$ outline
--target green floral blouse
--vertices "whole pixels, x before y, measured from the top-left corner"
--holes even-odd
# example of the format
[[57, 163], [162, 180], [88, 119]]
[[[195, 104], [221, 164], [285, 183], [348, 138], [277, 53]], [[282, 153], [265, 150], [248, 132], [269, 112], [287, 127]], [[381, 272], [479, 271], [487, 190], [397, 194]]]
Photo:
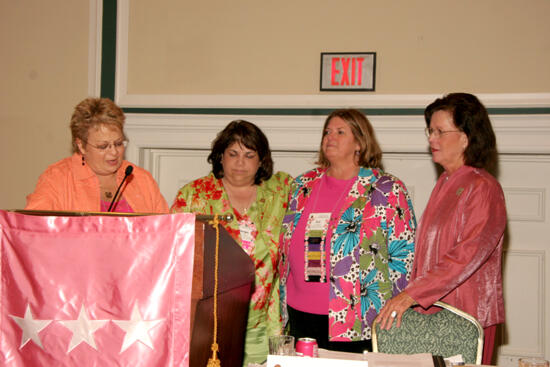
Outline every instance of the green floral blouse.
[[249, 255], [255, 264], [255, 290], [250, 300], [245, 345], [245, 353], [244, 366], [251, 362], [258, 363], [264, 362], [268, 353], [268, 336], [281, 333], [281, 320], [279, 302], [279, 278], [277, 267], [279, 256], [279, 249], [278, 242], [282, 226], [282, 220], [286, 209], [291, 177], [283, 172], [277, 172], [268, 180], [261, 183], [257, 188], [257, 195], [256, 200], [245, 214], [239, 213], [232, 208], [221, 179], [216, 179], [212, 173], [205, 177], [196, 180], [186, 185], [180, 189], [171, 208], [171, 212], [191, 212], [199, 214], [232, 214], [238, 219], [224, 224], [224, 229], [243, 247], [243, 241], [240, 234], [239, 221], [251, 221], [256, 229], [252, 234], [254, 239], [252, 248], [243, 248]]

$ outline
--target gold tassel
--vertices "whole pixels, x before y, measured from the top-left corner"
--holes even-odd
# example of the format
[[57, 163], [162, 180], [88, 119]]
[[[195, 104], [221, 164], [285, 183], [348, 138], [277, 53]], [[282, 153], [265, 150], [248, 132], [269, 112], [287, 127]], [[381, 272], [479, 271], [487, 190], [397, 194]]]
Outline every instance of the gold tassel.
[[212, 353], [212, 357], [208, 361], [206, 367], [221, 367], [221, 364], [217, 357], [217, 353], [219, 349], [217, 342], [217, 302], [218, 280], [219, 254], [219, 224], [218, 215], [215, 215], [213, 221], [209, 223], [214, 226], [216, 230], [216, 242], [215, 257], [214, 282], [213, 309], [214, 329], [213, 338], [213, 342], [211, 346]]
[[213, 354], [212, 352], [212, 357], [208, 360], [207, 367], [219, 367], [221, 366], [220, 362], [217, 358], [218, 344], [214, 342], [211, 347]]

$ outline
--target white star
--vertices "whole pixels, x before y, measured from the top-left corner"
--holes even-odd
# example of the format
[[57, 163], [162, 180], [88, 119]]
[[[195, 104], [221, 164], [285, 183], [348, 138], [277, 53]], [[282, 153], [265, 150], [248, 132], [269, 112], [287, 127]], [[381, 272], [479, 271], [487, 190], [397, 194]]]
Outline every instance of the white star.
[[82, 342], [86, 343], [97, 350], [96, 344], [92, 334], [98, 329], [108, 322], [108, 320], [90, 320], [86, 313], [84, 305], [82, 305], [79, 315], [77, 320], [59, 320], [60, 323], [72, 332], [72, 336], [67, 353], [68, 353]]
[[22, 330], [23, 331], [21, 341], [19, 349], [21, 349], [30, 339], [41, 348], [43, 349], [43, 347], [38, 333], [42, 330], [52, 322], [52, 320], [34, 320], [29, 304], [27, 304], [24, 319], [16, 316], [10, 315]]
[[126, 332], [120, 353], [124, 352], [129, 347], [136, 341], [140, 341], [151, 349], [154, 349], [151, 339], [148, 332], [164, 319], [144, 321], [137, 306], [135, 303], [130, 320], [111, 320], [117, 325]]

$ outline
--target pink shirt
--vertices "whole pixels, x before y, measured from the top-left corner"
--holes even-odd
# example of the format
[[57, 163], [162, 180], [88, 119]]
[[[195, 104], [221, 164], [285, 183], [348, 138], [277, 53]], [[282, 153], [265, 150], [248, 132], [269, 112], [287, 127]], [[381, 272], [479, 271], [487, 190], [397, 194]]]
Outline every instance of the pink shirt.
[[[123, 199], [118, 200], [118, 202], [114, 203], [112, 209], [111, 207], [111, 212], [124, 213], [131, 213], [135, 212], [133, 210], [126, 200], [127, 199], [121, 198]], [[101, 212], [108, 212], [109, 207], [111, 206], [111, 202], [109, 201], [105, 201], [101, 200]]]
[[[289, 255], [290, 270], [287, 282], [287, 301], [289, 306], [300, 311], [316, 314], [328, 315], [329, 303], [329, 292], [330, 282], [306, 282], [304, 274], [305, 268], [305, 227], [310, 213], [332, 213], [333, 218], [338, 215], [341, 204], [356, 178], [345, 180], [336, 179], [324, 174], [319, 184], [312, 193], [310, 198], [305, 205], [302, 215], [292, 236]], [[327, 279], [330, 275], [330, 239], [332, 235], [332, 226], [330, 226], [325, 239]]]
[[467, 312], [477, 318], [484, 328], [505, 321], [502, 284], [502, 248], [506, 219], [505, 201], [501, 187], [494, 177], [482, 169], [463, 166], [450, 176], [443, 172], [431, 195], [418, 227], [416, 239], [416, 252], [411, 279], [405, 291], [423, 307], [427, 308], [437, 300], [441, 300]]

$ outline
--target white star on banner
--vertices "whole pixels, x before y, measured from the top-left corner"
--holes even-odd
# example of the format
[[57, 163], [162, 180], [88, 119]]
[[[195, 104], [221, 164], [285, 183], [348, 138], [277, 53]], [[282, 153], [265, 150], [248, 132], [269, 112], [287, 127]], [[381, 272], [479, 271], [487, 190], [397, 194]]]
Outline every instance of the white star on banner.
[[130, 320], [111, 320], [117, 325], [126, 332], [120, 353], [124, 352], [129, 347], [136, 341], [140, 341], [151, 349], [154, 349], [150, 336], [147, 332], [165, 319], [151, 320], [147, 321], [143, 320], [142, 316], [136, 304], [134, 304]]
[[82, 342], [85, 342], [93, 348], [97, 350], [96, 344], [92, 334], [98, 329], [108, 322], [108, 320], [90, 320], [86, 313], [84, 305], [82, 305], [79, 315], [77, 320], [60, 320], [59, 322], [73, 333], [67, 353], [68, 353]]
[[35, 320], [32, 314], [29, 303], [27, 305], [25, 313], [24, 318], [19, 317], [10, 315], [22, 330], [23, 331], [21, 341], [19, 349], [21, 349], [30, 339], [42, 349], [43, 347], [38, 333], [42, 330], [52, 322], [52, 320]]

